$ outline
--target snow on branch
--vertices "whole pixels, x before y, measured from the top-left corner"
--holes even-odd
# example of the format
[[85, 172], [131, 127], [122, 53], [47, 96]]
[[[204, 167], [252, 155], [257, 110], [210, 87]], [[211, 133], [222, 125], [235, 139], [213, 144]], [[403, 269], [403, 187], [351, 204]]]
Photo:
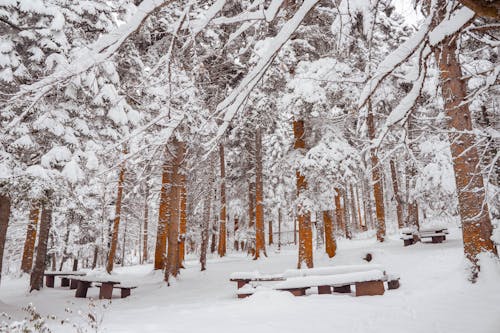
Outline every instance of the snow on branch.
[[301, 6], [290, 20], [286, 22], [277, 35], [270, 40], [269, 47], [257, 63], [243, 79], [240, 83], [216, 108], [216, 112], [224, 115], [222, 124], [220, 125], [216, 136], [209, 144], [212, 145], [224, 134], [232, 120], [246, 99], [257, 83], [262, 77], [270, 64], [280, 49], [284, 45], [299, 26], [309, 12], [320, 0], [305, 0]]
[[466, 7], [462, 7], [456, 11], [448, 18], [446, 18], [441, 22], [430, 32], [428, 37], [431, 45], [432, 46], [438, 45], [441, 42], [447, 37], [452, 35], [456, 33], [474, 17], [475, 13], [470, 9]]
[[37, 96], [47, 93], [55, 84], [65, 81], [73, 76], [78, 75], [109, 58], [118, 50], [128, 37], [138, 30], [149, 16], [160, 8], [172, 2], [174, 0], [144, 0], [137, 8], [136, 13], [127, 23], [120, 26], [108, 33], [103, 35], [85, 50], [80, 50], [77, 56], [69, 64], [56, 66], [54, 73], [45, 78], [30, 85], [21, 86], [20, 94], [24, 94], [37, 92]]

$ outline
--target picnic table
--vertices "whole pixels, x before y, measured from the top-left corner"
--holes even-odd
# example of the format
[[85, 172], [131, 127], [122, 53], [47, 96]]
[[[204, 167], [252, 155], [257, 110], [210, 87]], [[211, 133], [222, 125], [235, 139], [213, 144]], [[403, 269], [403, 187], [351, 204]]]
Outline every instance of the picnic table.
[[99, 299], [111, 299], [112, 295], [113, 289], [121, 289], [121, 298], [127, 298], [131, 293], [131, 289], [134, 289], [138, 286], [123, 284], [120, 280], [115, 280], [109, 277], [89, 276], [83, 276], [85, 277], [74, 278], [77, 282], [77, 286], [75, 294], [75, 297], [80, 298], [86, 298], [88, 289], [92, 287], [93, 283], [95, 286], [100, 288], [99, 295]]
[[446, 239], [446, 235], [449, 234], [447, 227], [424, 227], [426, 228], [421, 228], [418, 231], [414, 229], [409, 228], [405, 228], [401, 230], [401, 238], [404, 242], [404, 246], [408, 246], [414, 244], [422, 239], [427, 238], [431, 238], [432, 243], [441, 243]]
[[368, 265], [351, 265], [305, 269], [295, 269], [287, 270], [282, 274], [262, 274], [258, 272], [239, 272], [231, 274], [230, 281], [238, 283], [237, 298], [243, 298], [251, 295], [261, 287], [248, 284], [251, 282], [274, 281], [279, 281], [270, 288], [273, 290], [279, 290], [288, 291], [297, 296], [305, 295], [306, 290], [313, 287], [317, 287], [319, 294], [331, 294], [333, 287], [333, 292], [344, 293], [351, 293], [351, 286], [355, 286], [356, 290], [356, 296], [371, 295], [381, 295], [385, 292], [384, 282], [387, 282], [387, 289], [395, 289], [399, 288], [399, 276], [387, 274], [381, 265], [372, 264]]
[[66, 287], [64, 286], [69, 286], [69, 276], [82, 276], [86, 275], [86, 273], [77, 271], [45, 271], [44, 274], [46, 281], [46, 286], [49, 288], [54, 288], [55, 277], [58, 276], [62, 277], [61, 286]]

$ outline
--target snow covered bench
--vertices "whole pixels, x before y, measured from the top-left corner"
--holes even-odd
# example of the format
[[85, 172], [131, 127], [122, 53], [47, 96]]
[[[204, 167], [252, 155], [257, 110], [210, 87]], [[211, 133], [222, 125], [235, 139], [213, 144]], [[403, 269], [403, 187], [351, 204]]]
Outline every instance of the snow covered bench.
[[285, 279], [282, 274], [262, 274], [257, 271], [252, 272], [235, 272], [230, 275], [230, 282], [237, 282], [237, 289], [239, 289], [251, 282], [271, 282], [284, 281]]
[[420, 239], [426, 238], [430, 238], [432, 239], [432, 243], [440, 243], [445, 240], [446, 240], [446, 235], [449, 234], [447, 228], [439, 227], [431, 227], [427, 228], [421, 228], [419, 231], [419, 235]]
[[77, 286], [75, 294], [75, 297], [80, 298], [86, 298], [88, 289], [92, 287], [92, 283], [93, 285], [100, 288], [99, 299], [112, 299], [112, 292], [114, 288], [121, 290], [121, 297], [124, 298], [130, 295], [132, 289], [134, 289], [138, 286], [127, 285], [117, 280], [113, 280], [106, 276], [84, 276], [86, 277], [74, 278], [77, 282]]
[[131, 290], [137, 288], [137, 286], [120, 283], [119, 285], [113, 284], [111, 287], [107, 286], [103, 291], [103, 285], [101, 284], [96, 284], [96, 287], [100, 287], [100, 293], [99, 298], [102, 299], [111, 299], [112, 297], [112, 290], [115, 289], [120, 289], [120, 297], [123, 298], [130, 296], [131, 292]]
[[[46, 286], [50, 288], [54, 288], [55, 277], [58, 276], [65, 276], [63, 277], [72, 276], [83, 276], [87, 273], [75, 271], [45, 271], [44, 274], [46, 281]], [[68, 286], [63, 284], [66, 281], [62, 280], [61, 282], [61, 286]]]
[[[272, 286], [272, 289], [277, 290], [287, 291], [296, 296], [304, 296], [308, 288], [318, 287], [318, 294], [332, 294], [332, 286], [335, 292], [350, 292], [351, 285], [354, 285], [356, 290], [355, 296], [374, 295], [383, 295], [385, 291], [384, 285], [384, 281], [388, 281], [390, 277], [380, 270], [374, 268], [374, 270], [346, 273], [331, 275], [316, 275], [295, 277], [289, 278]], [[247, 285], [237, 291], [238, 298], [243, 298], [251, 295], [259, 289], [248, 285]], [[399, 278], [394, 278], [394, 281], [398, 281], [399, 287]], [[336, 291], [335, 288], [342, 288]], [[389, 289], [396, 289], [390, 287], [389, 285]]]

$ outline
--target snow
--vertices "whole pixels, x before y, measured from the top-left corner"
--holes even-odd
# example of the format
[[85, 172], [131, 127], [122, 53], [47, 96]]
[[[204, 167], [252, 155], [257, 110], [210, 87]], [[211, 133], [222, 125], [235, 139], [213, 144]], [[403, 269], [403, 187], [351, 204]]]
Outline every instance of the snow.
[[312, 287], [317, 286], [322, 286], [326, 285], [333, 286], [340, 286], [346, 284], [346, 283], [372, 281], [379, 281], [384, 279], [384, 273], [380, 270], [369, 270], [360, 272], [348, 273], [331, 275], [311, 276], [289, 278], [282, 282], [276, 284], [272, 287], [278, 290], [285, 289], [300, 288], [310, 286]]
[[294, 277], [303, 277], [317, 275], [330, 275], [352, 273], [357, 272], [361, 272], [374, 270], [378, 270], [383, 271], [383, 267], [380, 265], [368, 264], [363, 265], [346, 265], [331, 267], [323, 267], [307, 269], [290, 269], [285, 271], [283, 275], [287, 278]]
[[429, 41], [432, 46], [439, 44], [445, 38], [452, 35], [462, 28], [469, 21], [475, 16], [475, 12], [467, 7], [463, 6], [451, 15], [451, 17], [445, 19], [436, 26], [429, 34]]
[[[120, 299], [116, 291], [111, 303], [97, 300], [99, 288], [90, 288], [87, 295], [95, 299], [92, 303], [87, 299], [75, 299], [73, 290], [61, 287], [45, 288], [39, 292], [27, 293], [28, 278], [3, 277], [0, 289], [0, 309], [19, 321], [23, 316], [21, 309], [31, 301], [42, 314], [52, 314], [83, 325], [87, 322], [90, 309], [98, 309], [98, 316], [104, 320], [99, 327], [109, 333], [156, 332], [204, 332], [208, 333], [241, 332], [282, 332], [293, 333], [305, 332], [422, 333], [454, 332], [497, 333], [500, 326], [500, 283], [500, 265], [491, 258], [481, 258], [481, 274], [476, 285], [467, 280], [460, 229], [450, 228], [450, 235], [443, 244], [416, 244], [405, 248], [397, 235], [392, 235], [381, 245], [372, 240], [339, 240], [337, 257], [330, 259], [321, 252], [315, 252], [315, 266], [381, 265], [389, 271], [401, 273], [400, 289], [388, 291], [383, 296], [355, 297], [351, 294], [318, 295], [315, 288], [308, 290], [307, 296], [296, 297], [287, 292], [271, 290], [263, 283], [255, 288], [249, 286], [255, 294], [245, 299], [238, 299], [236, 286], [226, 278], [233, 272], [260, 272], [279, 273], [296, 266], [297, 254], [295, 247], [284, 247], [279, 254], [275, 248], [268, 248], [268, 257], [255, 261], [243, 254], [231, 253], [225, 258], [209, 258], [207, 271], [200, 272], [197, 258], [189, 256], [179, 278], [168, 288], [163, 281], [163, 273], [152, 271], [152, 265], [118, 267], [111, 278], [135, 282], [139, 285], [128, 298]], [[73, 332], [56, 320], [53, 324], [55, 333]], [[367, 251], [373, 254], [373, 262], [367, 265], [362, 259]]]

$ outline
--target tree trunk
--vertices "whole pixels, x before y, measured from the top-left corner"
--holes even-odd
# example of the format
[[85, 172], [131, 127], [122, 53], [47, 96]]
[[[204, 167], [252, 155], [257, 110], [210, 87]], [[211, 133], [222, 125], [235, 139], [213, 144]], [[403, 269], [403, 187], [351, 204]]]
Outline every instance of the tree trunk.
[[[372, 170], [373, 191], [374, 195], [376, 212], [376, 216], [377, 240], [382, 243], [385, 239], [386, 230], [385, 221], [384, 198], [382, 177], [381, 176], [381, 169], [380, 167], [376, 149], [372, 147], [370, 151]], [[371, 101], [368, 101], [368, 106], [367, 123], [369, 139], [374, 141], [375, 137], [375, 128], [373, 112], [372, 108]]]
[[184, 268], [183, 264], [185, 257], [185, 245], [187, 222], [187, 192], [186, 175], [182, 174], [181, 176], [180, 199], [180, 214], [179, 237], [180, 242], [179, 245], [179, 267]]
[[200, 257], [201, 271], [207, 270], [206, 269], [207, 251], [208, 247], [211, 212], [212, 199], [212, 195], [214, 178], [214, 174], [213, 172], [215, 163], [214, 160], [214, 156], [212, 155], [209, 166], [207, 172], [208, 181], [207, 188], [204, 200], [203, 212], [203, 216], [201, 234], [201, 242]]
[[326, 252], [329, 257], [330, 258], [334, 257], [336, 252], [336, 243], [333, 232], [333, 223], [331, 213], [328, 211], [323, 211], [323, 220], [325, 236], [325, 246]]
[[147, 263], [148, 259], [148, 235], [149, 213], [149, 207], [148, 203], [149, 195], [149, 186], [147, 181], [145, 185], [146, 187], [145, 191], [144, 210], [143, 232], [143, 248], [142, 259], [143, 263]]
[[[297, 208], [298, 214], [299, 236], [299, 244], [298, 263], [297, 267], [300, 269], [304, 263], [309, 268], [313, 268], [313, 256], [312, 235], [311, 214], [300, 202]], [[294, 144], [294, 149], [303, 150], [306, 148], [304, 135], [305, 135], [304, 120], [295, 120], [293, 123], [293, 129], [295, 141]], [[296, 179], [297, 197], [300, 199], [301, 194], [307, 189], [307, 182], [304, 175], [303, 176], [298, 169], [296, 172]]]
[[343, 199], [343, 207], [344, 219], [345, 237], [348, 239], [352, 239], [351, 229], [349, 224], [351, 220], [350, 215], [349, 203], [349, 199], [347, 191], [342, 189], [341, 191], [341, 195]]
[[237, 216], [235, 216], [234, 219], [234, 249], [237, 251], [239, 251], [239, 243], [237, 235], [239, 225], [239, 220]]
[[268, 233], [269, 231], [268, 237], [268, 241], [269, 245], [272, 245], [273, 243], [273, 230], [272, 221], [269, 221], [268, 224]]
[[30, 292], [34, 290], [40, 290], [43, 286], [43, 281], [44, 273], [46, 265], [46, 261], [48, 242], [52, 218], [52, 204], [50, 196], [44, 204], [43, 202], [42, 208], [39, 233], [38, 239], [38, 243], [35, 262], [30, 278]]
[[[67, 250], [69, 241], [70, 229], [70, 225], [68, 222], [66, 225], [66, 231], [64, 239], [64, 246], [62, 259], [60, 264], [59, 271], [62, 271], [63, 267], [65, 263], [69, 257]], [[74, 212], [72, 211], [70, 211], [70, 219], [73, 220], [74, 218]]]
[[[367, 230], [366, 225], [366, 216], [364, 220], [363, 218], [362, 215], [361, 211], [361, 207], [359, 197], [359, 188], [357, 185], [355, 188], [355, 193], [357, 206], [357, 210], [359, 219], [359, 226], [363, 232]], [[365, 221], [364, 222], [363, 224], [363, 220]], [[364, 211], [364, 208], [363, 209]]]
[[158, 218], [157, 233], [155, 248], [155, 253], [154, 270], [160, 270], [165, 268], [167, 234], [170, 215], [170, 200], [172, 188], [172, 183], [171, 174], [172, 170], [171, 164], [167, 156], [168, 152], [165, 153], [165, 159], [162, 168], [162, 185], [160, 193], [160, 201]]
[[[110, 248], [108, 256], [106, 271], [110, 274], [113, 269], [116, 252], [117, 245], [118, 241], [118, 235], [119, 229], [122, 199], [123, 195], [123, 191], [125, 171], [125, 162], [123, 162], [120, 169], [118, 184], [117, 196], [115, 210], [115, 215], [113, 225]], [[124, 155], [127, 153], [125, 149]]]
[[224, 145], [221, 143], [219, 147], [220, 167], [220, 175], [221, 179], [220, 190], [220, 198], [221, 202], [219, 222], [219, 232], [218, 253], [220, 257], [225, 256], [226, 252], [226, 240], [227, 236], [226, 227], [226, 209], [225, 176]]
[[255, 228], [256, 234], [254, 259], [258, 259], [262, 252], [266, 257], [264, 226], [263, 186], [262, 154], [262, 136], [261, 129], [257, 127], [255, 138], [256, 138], [255, 165], [256, 176], [255, 197]]
[[11, 209], [11, 202], [10, 197], [4, 194], [0, 194], [0, 278], [1, 280], [1, 275], [3, 264], [3, 257], [6, 240], [6, 236], [10, 217]]
[[282, 218], [281, 209], [280, 207], [278, 210], [278, 250], [282, 249], [281, 248], [281, 222]]
[[390, 164], [392, 181], [394, 194], [396, 200], [397, 210], [397, 216], [398, 226], [400, 229], [404, 227], [403, 216], [403, 209], [401, 196], [399, 191], [397, 175], [396, 171], [395, 162], [392, 160], [390, 160]]
[[335, 211], [336, 221], [338, 228], [344, 235], [346, 238], [345, 230], [344, 213], [343, 208], [341, 202], [341, 196], [342, 194], [340, 189], [339, 188], [335, 188], [335, 198], [334, 196], [335, 204]]
[[185, 146], [184, 142], [174, 140], [175, 154], [175, 159], [173, 163], [172, 174], [172, 182], [170, 210], [171, 211], [168, 228], [168, 244], [165, 271], [165, 276], [164, 280], [168, 283], [171, 276], [176, 277], [179, 273], [179, 227], [181, 214], [180, 210], [182, 181], [181, 168], [184, 159], [185, 151]]
[[22, 272], [26, 273], [30, 273], [32, 268], [34, 251], [38, 224], [40, 212], [38, 205], [34, 203], [30, 211], [29, 216], [29, 223], [27, 229], [26, 239], [24, 244], [24, 248], [21, 267]]
[[445, 110], [448, 118], [449, 136], [453, 161], [462, 227], [465, 257], [472, 263], [472, 271], [471, 280], [475, 282], [480, 269], [478, 259], [478, 255], [483, 252], [497, 254], [497, 250], [491, 238], [492, 232], [492, 226], [485, 197], [485, 190], [480, 170], [478, 153], [475, 144], [475, 137], [472, 131], [471, 114], [466, 99], [466, 83], [462, 78], [461, 66], [456, 55], [457, 51], [456, 36], [452, 36], [444, 39], [441, 47], [434, 50], [440, 71], [441, 83]]
[[[254, 207], [254, 196], [253, 183], [250, 181], [248, 181], [248, 231], [251, 235], [252, 233], [252, 229], [254, 228], [255, 224], [255, 219], [254, 221], [255, 216]], [[255, 239], [252, 237], [247, 245], [247, 249], [250, 253], [254, 251], [254, 243]]]
[[352, 184], [349, 184], [350, 196], [351, 200], [352, 223], [352, 229], [356, 232], [359, 230], [358, 225], [360, 228], [360, 224], [358, 224], [358, 212], [356, 208], [356, 204], [354, 192]]
[[127, 225], [128, 224], [126, 219], [125, 218], [124, 225], [123, 235], [122, 246], [122, 253], [121, 257], [122, 259], [121, 266], [124, 267], [125, 265], [126, 246]]

